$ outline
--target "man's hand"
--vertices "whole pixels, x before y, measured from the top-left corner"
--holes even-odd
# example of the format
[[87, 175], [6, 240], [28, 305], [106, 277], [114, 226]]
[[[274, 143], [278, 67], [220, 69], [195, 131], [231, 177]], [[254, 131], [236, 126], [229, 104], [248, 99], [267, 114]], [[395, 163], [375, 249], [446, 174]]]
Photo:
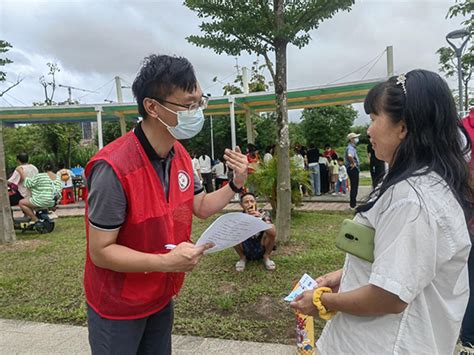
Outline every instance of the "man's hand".
[[340, 269], [333, 272], [324, 275], [316, 279], [317, 284], [318, 283], [317, 287], [328, 287], [332, 289], [333, 293], [337, 293], [339, 290], [340, 283], [342, 276], [342, 269]]
[[190, 243], [184, 242], [179, 244], [171, 251], [167, 254], [165, 254], [166, 259], [165, 272], [185, 272], [193, 270], [198, 263], [206, 250], [212, 248], [215, 244], [207, 243], [198, 247]]
[[255, 210], [251, 209], [253, 210], [248, 210], [247, 212], [248, 214], [258, 218], [261, 218], [262, 216], [262, 214], [257, 210]]
[[246, 155], [242, 154], [240, 148], [237, 146], [234, 151], [226, 148], [224, 158], [225, 159], [229, 168], [233, 170], [234, 175], [233, 176], [233, 181], [237, 188], [243, 187], [246, 180], [247, 176], [248, 163]]

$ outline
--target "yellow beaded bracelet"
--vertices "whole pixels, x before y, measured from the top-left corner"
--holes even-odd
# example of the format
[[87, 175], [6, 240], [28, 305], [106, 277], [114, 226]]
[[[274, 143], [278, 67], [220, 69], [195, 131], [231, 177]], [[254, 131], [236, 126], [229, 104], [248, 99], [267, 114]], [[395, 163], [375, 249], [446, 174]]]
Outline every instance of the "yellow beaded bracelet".
[[316, 289], [315, 289], [313, 293], [313, 302], [314, 306], [318, 309], [319, 315], [320, 318], [325, 320], [327, 321], [331, 319], [337, 312], [338, 311], [328, 311], [324, 305], [322, 303], [320, 298], [323, 293], [332, 293], [332, 290], [328, 287], [320, 287]]

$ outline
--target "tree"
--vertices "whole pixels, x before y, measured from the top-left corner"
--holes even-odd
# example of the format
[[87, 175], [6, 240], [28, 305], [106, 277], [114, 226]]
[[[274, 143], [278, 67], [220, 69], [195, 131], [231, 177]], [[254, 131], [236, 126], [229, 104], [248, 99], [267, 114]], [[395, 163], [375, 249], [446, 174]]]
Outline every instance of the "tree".
[[[103, 125], [103, 140], [104, 146], [121, 137], [121, 130], [119, 124], [118, 126], [116, 122], [104, 122]], [[128, 132], [133, 129], [136, 125], [136, 123], [134, 122], [126, 121], [126, 132]], [[95, 138], [96, 142], [96, 145], [98, 145], [98, 139], [97, 134]]]
[[303, 124], [300, 122], [290, 122], [289, 125], [289, 133], [291, 146], [293, 147], [297, 144], [299, 144], [302, 146], [306, 146], [307, 144], [306, 138], [304, 132]]
[[[262, 74], [262, 70], [266, 65], [259, 65], [259, 62], [257, 58], [252, 64], [250, 76], [248, 79], [248, 93], [267, 91], [272, 83], [273, 82], [267, 83], [264, 75]], [[235, 95], [244, 93], [244, 78], [239, 66], [237, 64], [237, 75], [233, 83], [227, 83], [223, 88], [224, 92], [223, 95]], [[245, 121], [247, 132], [247, 143], [255, 144], [256, 130], [254, 126], [255, 117], [259, 117], [255, 113], [249, 110], [246, 110], [245, 115]], [[213, 81], [218, 81], [216, 76]]]
[[[349, 10], [354, 1], [349, 0], [316, 1], [252, 0], [242, 1], [238, 0], [222, 1], [186, 0], [185, 5], [197, 13], [199, 18], [207, 18], [210, 22], [203, 22], [200, 27], [204, 34], [200, 36], [194, 35], [187, 37], [188, 41], [198, 46], [212, 49], [219, 54], [226, 53], [230, 55], [237, 56], [243, 51], [263, 56], [275, 86], [277, 122], [278, 130], [277, 153], [279, 157], [278, 162], [277, 205], [277, 231], [279, 240], [284, 242], [288, 240], [290, 235], [291, 190], [290, 181], [289, 138], [287, 96], [287, 59], [286, 54], [288, 43], [301, 48], [308, 44], [311, 38], [308, 32], [318, 27], [323, 20], [331, 17], [340, 10]], [[271, 51], [275, 52], [275, 69], [269, 56]]]
[[[261, 163], [255, 173], [249, 176], [249, 182], [254, 185], [259, 193], [267, 198], [272, 207], [272, 217], [275, 218], [275, 212], [277, 209], [276, 193], [278, 156], [276, 156], [267, 163]], [[300, 205], [302, 200], [302, 195], [300, 189], [300, 185], [302, 185], [309, 191], [311, 191], [311, 184], [309, 178], [309, 172], [299, 167], [293, 159], [290, 159], [291, 195], [292, 202], [296, 205]]]
[[359, 144], [368, 144], [369, 142], [369, 137], [367, 133], [367, 131], [370, 125], [368, 124], [364, 125], [355, 126], [351, 127], [350, 131], [355, 133], [360, 134], [359, 139]]
[[[9, 85], [6, 89], [2, 89], [0, 92], [0, 97], [1, 97], [9, 91], [18, 85], [24, 80], [18, 76], [15, 83], [14, 81], [10, 86]], [[12, 47], [10, 43], [6, 42], [7, 41], [0, 40], [0, 53], [4, 53], [8, 52], [10, 47]], [[3, 66], [7, 64], [14, 63], [11, 60], [5, 57], [6, 58], [0, 58], [0, 66]], [[0, 82], [2, 82], [6, 81], [6, 73], [0, 70]]]
[[1, 188], [0, 195], [0, 243], [2, 244], [16, 241], [16, 234], [13, 225], [11, 210], [8, 194], [7, 183], [6, 171], [5, 166], [5, 156], [3, 138], [3, 124], [4, 123], [0, 122], [0, 190]]
[[55, 76], [57, 72], [60, 72], [60, 68], [56, 63], [52, 63], [48, 62], [47, 65], [49, 69], [48, 75], [52, 78], [48, 82], [43, 74], [39, 79], [40, 84], [43, 86], [45, 97], [44, 103], [33, 103], [33, 105], [54, 105], [55, 103], [53, 100], [56, 87], [56, 78]]
[[[14, 230], [8, 194], [5, 158], [3, 135], [3, 122], [0, 122], [0, 243], [4, 243], [16, 241], [16, 234]], [[0, 53], [6, 53], [11, 46], [7, 41], [0, 40]], [[0, 67], [13, 62], [7, 58], [0, 58]], [[6, 79], [6, 73], [0, 70], [0, 82], [4, 82]], [[1, 96], [13, 87], [3, 91], [0, 96]]]
[[323, 148], [325, 144], [330, 144], [335, 147], [345, 144], [347, 135], [357, 115], [357, 111], [352, 106], [348, 105], [349, 106], [328, 106], [305, 109], [302, 114], [302, 128], [308, 145], [312, 143], [319, 148]]
[[[474, 105], [474, 98], [470, 98], [470, 91], [469, 84], [473, 75], [474, 63], [474, 43], [471, 41], [465, 52], [461, 57], [461, 62], [462, 74], [461, 79], [464, 90], [464, 110], [468, 112], [470, 106]], [[450, 7], [446, 16], [446, 18], [451, 18], [460, 15], [464, 16], [468, 15], [468, 19], [460, 23], [467, 28], [470, 34], [470, 38], [472, 39], [474, 35], [474, 18], [472, 14], [474, 11], [474, 2], [471, 0], [466, 0], [464, 1], [456, 1], [456, 4]], [[436, 52], [439, 56], [440, 71], [444, 72], [446, 77], [458, 76], [457, 65], [457, 58], [454, 51], [451, 47], [442, 47]]]
[[82, 136], [81, 131], [81, 127], [79, 123], [61, 123], [59, 124], [45, 124], [39, 125], [39, 131], [40, 129], [43, 143], [43, 147], [46, 152], [51, 152], [53, 156], [53, 163], [61, 162], [70, 167], [72, 162], [71, 157], [72, 151], [78, 146]]

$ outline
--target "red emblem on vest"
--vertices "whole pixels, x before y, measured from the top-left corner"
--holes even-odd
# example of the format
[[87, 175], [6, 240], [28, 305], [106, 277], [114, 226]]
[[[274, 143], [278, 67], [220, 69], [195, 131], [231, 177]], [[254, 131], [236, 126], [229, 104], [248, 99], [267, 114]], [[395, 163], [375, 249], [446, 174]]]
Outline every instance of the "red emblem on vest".
[[190, 184], [190, 180], [191, 181], [189, 176], [185, 171], [181, 170], [178, 173], [178, 183], [180, 191], [184, 192], [185, 191], [189, 188]]

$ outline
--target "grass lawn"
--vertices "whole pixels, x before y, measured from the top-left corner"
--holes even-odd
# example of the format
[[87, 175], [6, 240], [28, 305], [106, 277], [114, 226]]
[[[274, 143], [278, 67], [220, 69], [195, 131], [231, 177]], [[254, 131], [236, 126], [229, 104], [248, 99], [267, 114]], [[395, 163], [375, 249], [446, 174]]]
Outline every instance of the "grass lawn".
[[372, 186], [372, 182], [371, 177], [361, 176], [360, 175], [359, 182], [359, 186]]
[[[194, 272], [188, 274], [185, 285], [176, 301], [174, 333], [209, 337], [294, 344], [295, 338], [293, 313], [282, 299], [291, 289], [293, 285], [305, 271], [314, 277], [340, 267], [343, 262], [343, 253], [336, 249], [333, 242], [342, 219], [349, 217], [347, 213], [327, 212], [297, 213], [292, 220], [292, 239], [285, 245], [279, 245], [273, 257], [277, 265], [277, 271], [267, 272], [260, 262], [249, 262], [243, 274], [233, 271], [238, 256], [232, 249], [206, 256]], [[6, 318], [80, 325], [86, 325], [85, 305], [82, 284], [85, 247], [84, 219], [79, 217], [58, 219], [55, 232], [47, 235], [29, 234], [19, 234], [17, 243], [0, 247], [0, 318]], [[195, 219], [193, 232], [194, 240], [213, 220], [202, 221]], [[320, 333], [324, 323], [318, 320], [316, 324], [316, 336]]]

